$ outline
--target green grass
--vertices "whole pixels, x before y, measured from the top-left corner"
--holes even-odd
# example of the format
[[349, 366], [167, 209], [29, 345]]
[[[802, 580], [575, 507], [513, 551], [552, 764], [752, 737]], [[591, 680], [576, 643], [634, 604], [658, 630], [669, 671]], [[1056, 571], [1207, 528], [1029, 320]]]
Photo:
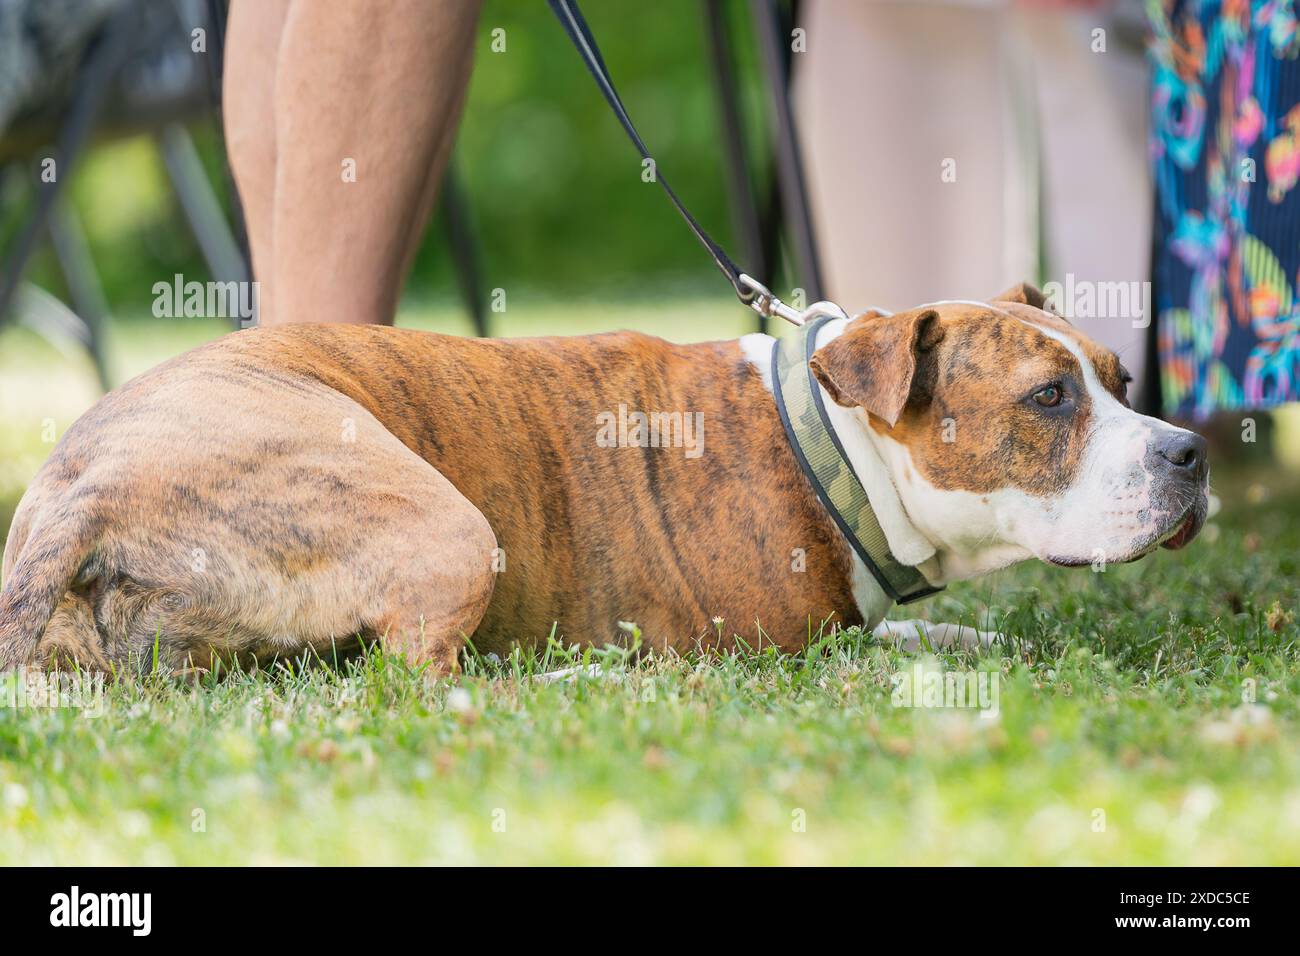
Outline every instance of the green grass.
[[[463, 676], [441, 683], [377, 652], [343, 667], [298, 663], [196, 683], [146, 679], [107, 687], [100, 717], [69, 708], [0, 707], [0, 861], [36, 863], [1012, 863], [1294, 864], [1300, 862], [1300, 632], [1293, 612], [1300, 598], [1300, 493], [1282, 472], [1219, 471], [1214, 482], [1224, 507], [1191, 548], [1096, 573], [1028, 565], [946, 591], [918, 608], [927, 617], [1001, 629], [1012, 642], [994, 653], [909, 656], [853, 631], [828, 637], [797, 658], [764, 653], [707, 660], [664, 658], [632, 663], [619, 651], [597, 654], [603, 676], [547, 684], [537, 673], [574, 662], [562, 648], [496, 662], [469, 656]], [[75, 414], [66, 386], [82, 374], [16, 332], [0, 338], [0, 397], [15, 400], [0, 429], [13, 473], [40, 461], [40, 419]], [[893, 707], [891, 677], [921, 659], [926, 667], [997, 672], [1000, 710], [991, 720], [970, 709]], [[145, 363], [180, 343], [142, 326], [124, 334]], [[42, 383], [39, 396], [11, 385], [25, 375]], [[691, 309], [676, 328], [685, 338], [700, 314]]]

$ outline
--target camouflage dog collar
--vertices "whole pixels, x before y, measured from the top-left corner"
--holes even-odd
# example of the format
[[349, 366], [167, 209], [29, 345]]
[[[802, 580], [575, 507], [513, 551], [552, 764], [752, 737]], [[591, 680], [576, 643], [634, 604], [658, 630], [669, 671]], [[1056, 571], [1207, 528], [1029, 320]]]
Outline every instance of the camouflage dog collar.
[[829, 421], [818, 384], [807, 364], [816, 347], [817, 331], [834, 316], [824, 315], [804, 324], [797, 333], [778, 340], [773, 348], [772, 379], [776, 403], [791, 449], [823, 505], [886, 594], [896, 603], [905, 604], [932, 595], [943, 588], [932, 586], [915, 567], [902, 564], [894, 558], [865, 491]]

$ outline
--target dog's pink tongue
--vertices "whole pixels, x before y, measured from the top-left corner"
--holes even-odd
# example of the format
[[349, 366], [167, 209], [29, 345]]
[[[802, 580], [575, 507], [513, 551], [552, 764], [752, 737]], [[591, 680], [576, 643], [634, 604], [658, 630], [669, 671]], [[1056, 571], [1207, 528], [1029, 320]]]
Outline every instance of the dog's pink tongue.
[[1190, 540], [1192, 536], [1192, 530], [1194, 526], [1194, 516], [1189, 513], [1180, 526], [1176, 533], [1162, 544], [1163, 547], [1172, 550], [1178, 550], [1185, 546]]

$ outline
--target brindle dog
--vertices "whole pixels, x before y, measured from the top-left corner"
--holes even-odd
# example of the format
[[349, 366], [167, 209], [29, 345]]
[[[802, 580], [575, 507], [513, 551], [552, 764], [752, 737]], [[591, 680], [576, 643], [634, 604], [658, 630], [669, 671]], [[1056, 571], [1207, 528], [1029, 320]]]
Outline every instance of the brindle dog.
[[[65, 659], [108, 670], [159, 662], [168, 669], [211, 668], [218, 660], [267, 659], [371, 637], [446, 674], [469, 638], [483, 652], [547, 639], [599, 644], [626, 639], [618, 622], [635, 621], [652, 649], [764, 645], [797, 651], [824, 624], [875, 626], [890, 605], [815, 496], [787, 443], [769, 388], [767, 336], [684, 346], [627, 332], [585, 337], [488, 341], [377, 327], [303, 325], [237, 332], [159, 366], [104, 397], [70, 427], [21, 500], [6, 546], [0, 595], [0, 667]], [[1199, 437], [1130, 410], [1119, 360], [1043, 309], [1041, 293], [1022, 285], [988, 303], [943, 301], [894, 315], [871, 313], [824, 327], [813, 361], [837, 434], [866, 488], [895, 554], [937, 583], [973, 576], [1034, 555], [1062, 566], [1136, 559], [1161, 544], [1178, 548], [1195, 536], [1207, 509], [1205, 447]], [[676, 447], [608, 447], [597, 440], [602, 420], [620, 408], [703, 416], [702, 455]]]

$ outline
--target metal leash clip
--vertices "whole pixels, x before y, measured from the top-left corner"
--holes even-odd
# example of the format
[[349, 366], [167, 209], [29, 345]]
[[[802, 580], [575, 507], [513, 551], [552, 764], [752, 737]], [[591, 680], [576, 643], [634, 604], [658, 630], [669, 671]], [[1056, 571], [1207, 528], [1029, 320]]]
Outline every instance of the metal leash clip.
[[765, 317], [776, 316], [796, 326], [802, 326], [804, 322], [804, 313], [784, 303], [762, 283], [741, 272], [739, 282], [751, 293], [746, 302], [754, 311]]

